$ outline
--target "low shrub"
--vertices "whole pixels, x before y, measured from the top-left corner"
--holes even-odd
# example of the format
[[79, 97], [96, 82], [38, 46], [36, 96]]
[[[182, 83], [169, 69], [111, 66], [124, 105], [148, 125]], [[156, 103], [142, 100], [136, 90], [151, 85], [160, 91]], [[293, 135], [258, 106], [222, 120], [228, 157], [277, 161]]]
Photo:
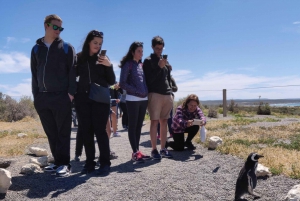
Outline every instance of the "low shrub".
[[271, 115], [271, 108], [269, 104], [270, 103], [266, 103], [260, 102], [260, 103], [257, 110], [257, 114], [260, 115]]

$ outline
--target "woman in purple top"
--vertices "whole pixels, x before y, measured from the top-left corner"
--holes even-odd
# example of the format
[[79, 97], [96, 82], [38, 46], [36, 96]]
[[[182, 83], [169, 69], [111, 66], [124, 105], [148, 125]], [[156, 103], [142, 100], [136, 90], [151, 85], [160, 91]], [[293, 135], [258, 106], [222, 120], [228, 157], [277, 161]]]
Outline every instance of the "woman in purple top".
[[[202, 111], [199, 106], [200, 102], [198, 97], [194, 94], [190, 94], [186, 99], [181, 105], [177, 107], [175, 117], [174, 115], [172, 125], [173, 133], [173, 137], [174, 141], [170, 142], [167, 142], [167, 143], [166, 147], [170, 147], [177, 151], [183, 151], [185, 146], [186, 147], [191, 150], [192, 150], [196, 149], [192, 142], [191, 142], [194, 137], [198, 132], [199, 130], [199, 126], [202, 126], [206, 124], [206, 119]], [[199, 119], [203, 121], [198, 125], [194, 125], [194, 119]], [[188, 133], [187, 139], [184, 142], [184, 133]]]
[[148, 97], [147, 99], [148, 91], [147, 87], [144, 74], [141, 60], [143, 55], [143, 43], [139, 42], [135, 42], [131, 44], [128, 52], [123, 58], [120, 65], [121, 71], [119, 86], [127, 92], [126, 99], [126, 103], [128, 114], [128, 134], [131, 147], [133, 151], [132, 156], [132, 160], [137, 163], [141, 163], [145, 160], [151, 158], [143, 154], [139, 151], [139, 144], [141, 133], [142, 126], [145, 115], [148, 102]]

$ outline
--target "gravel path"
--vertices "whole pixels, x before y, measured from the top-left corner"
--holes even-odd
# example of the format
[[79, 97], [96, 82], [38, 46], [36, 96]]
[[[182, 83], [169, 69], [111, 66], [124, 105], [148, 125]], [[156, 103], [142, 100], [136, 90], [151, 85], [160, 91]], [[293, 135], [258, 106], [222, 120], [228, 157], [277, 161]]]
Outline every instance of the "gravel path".
[[[100, 177], [96, 175], [85, 176], [80, 174], [82, 168], [83, 162], [79, 162], [71, 161], [73, 168], [73, 172], [69, 177], [63, 178], [59, 178], [54, 175], [47, 173], [43, 173], [27, 176], [19, 174], [22, 165], [26, 164], [32, 156], [27, 155], [19, 157], [13, 159], [12, 165], [8, 169], [12, 174], [12, 184], [8, 192], [4, 198], [3, 194], [0, 199], [7, 200], [46, 200], [50, 199], [61, 200], [138, 200], [187, 200], [210, 201], [225, 201], [233, 200], [234, 196], [235, 183], [239, 172], [244, 163], [242, 159], [229, 155], [223, 155], [215, 151], [210, 151], [197, 144], [196, 151], [172, 152], [174, 159], [163, 159], [159, 161], [150, 160], [143, 164], [134, 164], [130, 161], [131, 155], [131, 151], [126, 131], [121, 131], [121, 137], [111, 138], [110, 142], [113, 151], [115, 151], [118, 158], [111, 161], [112, 163], [110, 176], [104, 177]], [[299, 180], [295, 180], [282, 176], [274, 176], [270, 178], [262, 178], [258, 180], [256, 192], [264, 196], [258, 200], [266, 201], [278, 201], [282, 199], [293, 186], [300, 183]], [[150, 154], [151, 150], [149, 135], [149, 122], [145, 122], [141, 139], [141, 144], [140, 148], [142, 152]], [[76, 130], [75, 128], [72, 133], [71, 146], [72, 159], [74, 158]], [[49, 149], [48, 144], [36, 144], [39, 146]], [[248, 195], [245, 200], [253, 200]]]

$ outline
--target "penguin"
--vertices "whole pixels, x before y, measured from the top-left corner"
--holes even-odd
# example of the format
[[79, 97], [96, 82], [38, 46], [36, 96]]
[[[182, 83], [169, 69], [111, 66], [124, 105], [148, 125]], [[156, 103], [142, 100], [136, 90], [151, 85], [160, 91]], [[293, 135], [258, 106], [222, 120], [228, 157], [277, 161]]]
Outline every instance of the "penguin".
[[235, 197], [235, 201], [242, 199], [242, 196], [247, 193], [254, 196], [256, 198], [260, 198], [260, 196], [252, 191], [255, 189], [257, 182], [256, 171], [258, 163], [258, 159], [264, 157], [264, 156], [258, 154], [253, 152], [254, 153], [250, 153], [244, 165], [240, 171], [236, 184]]

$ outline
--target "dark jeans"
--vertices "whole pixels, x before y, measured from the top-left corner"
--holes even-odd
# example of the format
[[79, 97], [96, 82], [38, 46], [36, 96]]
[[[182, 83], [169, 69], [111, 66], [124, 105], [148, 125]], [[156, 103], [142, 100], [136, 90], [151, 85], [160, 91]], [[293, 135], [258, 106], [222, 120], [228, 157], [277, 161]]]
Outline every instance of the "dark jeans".
[[99, 156], [101, 167], [107, 165], [111, 166], [110, 158], [109, 141], [108, 136], [106, 130], [106, 126], [107, 120], [109, 115], [110, 105], [93, 101], [88, 98], [88, 94], [83, 93], [81, 94], [77, 94], [75, 98], [76, 111], [78, 112], [79, 128], [82, 133], [83, 137], [83, 142], [86, 154], [86, 162], [85, 167], [90, 168], [94, 167], [96, 163], [94, 160], [95, 158], [95, 152], [94, 133], [96, 136], [98, 146], [100, 153], [100, 158]]
[[[170, 112], [170, 117], [168, 118], [168, 122], [167, 123], [170, 135], [172, 134], [173, 136], [173, 131], [171, 127], [172, 123], [173, 115], [173, 108]], [[157, 132], [159, 136], [160, 134], [160, 123], [158, 123], [158, 125]]]
[[128, 110], [128, 121], [129, 123], [128, 134], [131, 147], [134, 153], [138, 151], [139, 149], [139, 145], [141, 133], [142, 126], [145, 115], [148, 102], [147, 100], [143, 101], [126, 101], [126, 105]]
[[71, 124], [72, 119], [71, 116], [71, 102], [67, 92], [39, 92], [34, 98], [34, 105], [37, 112], [40, 118], [43, 127], [48, 139], [51, 151], [55, 161], [55, 165], [59, 166], [64, 165], [68, 165], [70, 161], [70, 146]]
[[120, 102], [120, 108], [121, 108], [123, 113], [122, 118], [122, 125], [124, 126], [128, 126], [128, 116], [127, 107], [125, 102]]
[[82, 154], [83, 146], [83, 142], [84, 138], [83, 133], [80, 129], [80, 127], [79, 125], [77, 129], [76, 140], [75, 155], [77, 156], [81, 156]]
[[173, 136], [174, 141], [172, 141], [168, 142], [168, 146], [172, 148], [173, 150], [178, 151], [183, 151], [184, 149], [184, 145], [185, 143], [184, 138], [184, 134], [185, 133], [189, 133], [188, 134], [186, 141], [187, 142], [191, 142], [195, 135], [198, 133], [199, 127], [198, 125], [194, 125], [196, 126], [192, 126], [185, 129], [185, 132], [183, 133], [174, 133]]

